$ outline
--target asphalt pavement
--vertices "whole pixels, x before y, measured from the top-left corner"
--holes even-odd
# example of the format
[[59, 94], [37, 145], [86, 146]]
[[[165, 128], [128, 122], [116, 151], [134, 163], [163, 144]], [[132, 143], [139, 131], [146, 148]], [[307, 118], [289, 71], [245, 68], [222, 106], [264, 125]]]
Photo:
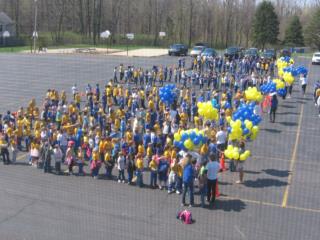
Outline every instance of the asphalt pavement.
[[[320, 130], [318, 113], [312, 99], [313, 84], [320, 74], [320, 66], [310, 66], [310, 59], [298, 58], [296, 63], [310, 68], [309, 83], [306, 96], [302, 96], [299, 84], [295, 84], [292, 98], [280, 101], [275, 123], [270, 123], [266, 113], [260, 127], [261, 131], [256, 141], [248, 145], [253, 155], [245, 163], [245, 182], [242, 186], [234, 183], [238, 178], [237, 173], [223, 172], [219, 177], [221, 194], [214, 209], [203, 209], [197, 206], [191, 209], [195, 223], [191, 225], [184, 225], [175, 218], [180, 209], [180, 196], [175, 194], [169, 195], [165, 191], [146, 189], [142, 189], [113, 181], [103, 179], [95, 180], [90, 177], [66, 176], [58, 176], [44, 173], [27, 165], [26, 156], [21, 152], [17, 165], [0, 165], [0, 240], [45, 239], [161, 239], [167, 240], [176, 239], [218, 239], [235, 240], [240, 239], [287, 240], [318, 240], [320, 235], [320, 186], [319, 154]], [[18, 54], [0, 54], [0, 86], [1, 112], [23, 106], [33, 97], [40, 101], [48, 88], [71, 89], [72, 84], [77, 83], [82, 90], [88, 82], [104, 84], [112, 75], [114, 66], [121, 63], [145, 67], [162, 64], [166, 65], [177, 64], [177, 57], [136, 58], [72, 55], [43, 55], [37, 56]], [[200, 203], [198, 194], [195, 202]], [[150, 181], [146, 176], [145, 181]]]

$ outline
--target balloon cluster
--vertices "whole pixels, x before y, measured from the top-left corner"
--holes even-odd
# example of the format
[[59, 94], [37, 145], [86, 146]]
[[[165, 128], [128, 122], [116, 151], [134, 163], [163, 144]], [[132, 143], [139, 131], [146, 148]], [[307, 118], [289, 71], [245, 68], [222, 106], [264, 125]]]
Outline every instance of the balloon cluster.
[[198, 109], [198, 114], [202, 117], [207, 120], [218, 120], [218, 105], [216, 99], [212, 99], [212, 101], [203, 102], [199, 102], [197, 103]]
[[224, 152], [225, 156], [229, 159], [236, 160], [245, 161], [251, 154], [252, 153], [248, 150], [247, 150], [243, 153], [240, 154], [240, 149], [237, 147], [233, 147], [232, 145], [228, 145], [227, 149]]
[[175, 146], [180, 149], [185, 150], [191, 150], [189, 151], [199, 150], [201, 147], [207, 140], [203, 131], [199, 131], [198, 129], [189, 129], [189, 130], [178, 132], [174, 134], [174, 146]]
[[159, 90], [159, 94], [160, 100], [168, 105], [172, 104], [176, 98], [177, 97], [176, 90], [176, 86], [173, 84], [169, 84], [162, 87]]
[[278, 95], [283, 96], [285, 96], [287, 91], [286, 92], [285, 84], [282, 80], [278, 79], [274, 79], [273, 82], [276, 86], [276, 88]]
[[258, 91], [256, 87], [249, 87], [245, 92], [246, 99], [249, 101], [252, 101], [261, 102], [263, 97], [260, 91]]
[[262, 120], [260, 116], [255, 114], [254, 114], [253, 110], [254, 112], [255, 103], [252, 103], [248, 104], [242, 104], [234, 113], [232, 119], [229, 123], [230, 127], [228, 129], [229, 135], [229, 139], [232, 140], [241, 140], [243, 139], [252, 140], [256, 139], [259, 129], [258, 125], [261, 121]]
[[260, 86], [260, 90], [264, 95], [267, 94], [274, 92], [276, 92], [277, 88], [276, 87], [276, 83], [272, 82], [267, 82], [269, 83], [266, 83]]
[[294, 64], [294, 60], [291, 58], [287, 56], [286, 57], [282, 57], [278, 59], [277, 59], [276, 63], [278, 70], [278, 76], [283, 77], [284, 75], [284, 68], [290, 67], [289, 66]]

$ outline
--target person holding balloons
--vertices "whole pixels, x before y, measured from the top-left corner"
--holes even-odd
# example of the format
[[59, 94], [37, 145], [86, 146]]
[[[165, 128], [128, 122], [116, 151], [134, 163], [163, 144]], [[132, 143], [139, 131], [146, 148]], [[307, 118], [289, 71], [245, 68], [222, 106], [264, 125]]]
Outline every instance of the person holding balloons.
[[243, 184], [244, 180], [243, 182], [244, 176], [244, 164], [246, 159], [243, 157], [242, 159], [240, 156], [245, 153], [245, 142], [243, 141], [241, 141], [239, 145], [239, 159], [240, 160], [236, 161], [236, 166], [237, 170], [239, 173], [239, 180], [235, 182], [238, 184]]

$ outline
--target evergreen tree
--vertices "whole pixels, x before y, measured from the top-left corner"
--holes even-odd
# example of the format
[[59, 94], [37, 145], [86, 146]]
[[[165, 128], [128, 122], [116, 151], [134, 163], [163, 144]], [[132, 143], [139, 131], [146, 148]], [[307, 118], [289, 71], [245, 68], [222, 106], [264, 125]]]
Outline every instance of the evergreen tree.
[[279, 21], [277, 15], [273, 6], [271, 2], [267, 1], [264, 1], [258, 5], [254, 18], [252, 28], [253, 26], [252, 34], [252, 38], [253, 42], [255, 45], [264, 49], [266, 44], [275, 44], [277, 41], [277, 37], [279, 33]]
[[320, 12], [320, 8], [318, 8], [313, 15], [308, 25], [307, 26], [305, 33], [306, 41], [310, 46], [315, 47], [319, 50], [320, 50]]
[[296, 46], [304, 46], [304, 39], [302, 30], [302, 26], [300, 20], [298, 16], [294, 16], [288, 26], [285, 32], [285, 36], [284, 43], [285, 45], [293, 47]]

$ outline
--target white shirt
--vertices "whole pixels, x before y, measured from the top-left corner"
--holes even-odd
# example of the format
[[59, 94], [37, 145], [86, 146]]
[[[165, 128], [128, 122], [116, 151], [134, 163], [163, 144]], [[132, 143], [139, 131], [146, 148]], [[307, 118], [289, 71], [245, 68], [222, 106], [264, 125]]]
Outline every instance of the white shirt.
[[60, 146], [67, 146], [68, 144], [67, 134], [65, 133], [61, 134], [59, 133], [57, 137], [57, 139], [60, 143]]
[[125, 168], [125, 158], [123, 156], [119, 156], [117, 160], [117, 166], [118, 170], [124, 170]]
[[218, 144], [224, 144], [226, 142], [227, 136], [225, 132], [221, 130], [219, 131], [218, 131], [216, 135], [217, 143]]
[[54, 152], [54, 156], [55, 162], [61, 162], [62, 160], [63, 155], [61, 149], [54, 149], [53, 154]]
[[207, 172], [207, 178], [210, 180], [216, 180], [218, 176], [218, 173], [220, 169], [220, 164], [216, 161], [212, 161], [208, 162], [206, 166]]
[[307, 78], [305, 77], [300, 77], [301, 86], [302, 85], [308, 84], [307, 83]]

